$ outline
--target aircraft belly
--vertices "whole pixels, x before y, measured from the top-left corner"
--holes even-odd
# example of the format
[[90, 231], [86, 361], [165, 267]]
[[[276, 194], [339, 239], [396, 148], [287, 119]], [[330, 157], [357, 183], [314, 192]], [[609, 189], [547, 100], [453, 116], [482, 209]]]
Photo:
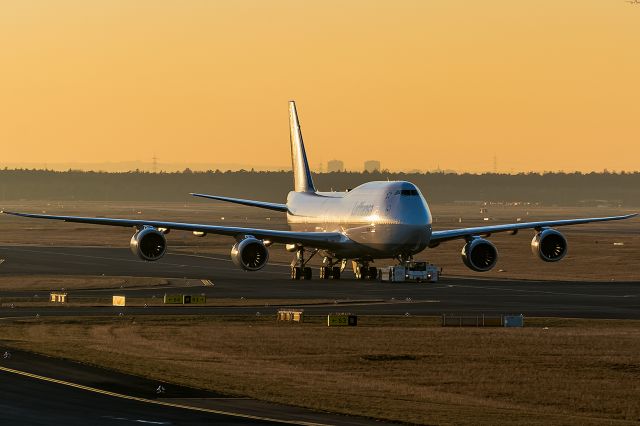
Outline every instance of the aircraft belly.
[[349, 258], [369, 257], [374, 258], [393, 258], [400, 254], [415, 254], [425, 249], [428, 245], [431, 234], [431, 225], [424, 226], [400, 224], [368, 224], [358, 223], [334, 225], [322, 223], [291, 223], [290, 226], [293, 231], [304, 232], [343, 232], [353, 243], [347, 244], [342, 243], [330, 250], [336, 257]]

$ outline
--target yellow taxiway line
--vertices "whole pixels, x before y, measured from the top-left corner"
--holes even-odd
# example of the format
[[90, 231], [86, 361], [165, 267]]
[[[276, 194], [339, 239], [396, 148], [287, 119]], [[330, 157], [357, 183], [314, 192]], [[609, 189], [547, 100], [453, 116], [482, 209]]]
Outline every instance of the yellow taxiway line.
[[0, 371], [19, 375], [39, 380], [71, 387], [103, 395], [157, 405], [222, 415], [254, 420], [308, 426], [327, 426], [323, 424], [301, 421], [277, 419], [246, 414], [230, 412], [186, 405], [132, 396], [108, 391], [48, 377], [43, 376], [23, 371], [0, 366]]

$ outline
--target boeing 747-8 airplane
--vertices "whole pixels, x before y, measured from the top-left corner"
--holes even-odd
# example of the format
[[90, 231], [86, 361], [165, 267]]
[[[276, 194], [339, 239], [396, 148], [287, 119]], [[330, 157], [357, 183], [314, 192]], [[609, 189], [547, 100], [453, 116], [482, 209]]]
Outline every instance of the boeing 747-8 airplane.
[[536, 232], [531, 244], [533, 253], [543, 261], [554, 262], [563, 258], [567, 252], [567, 240], [555, 227], [630, 218], [634, 215], [533, 222], [433, 231], [431, 214], [425, 199], [415, 184], [404, 181], [376, 181], [363, 184], [347, 192], [319, 192], [315, 188], [308, 164], [295, 104], [292, 100], [289, 104], [290, 134], [294, 180], [294, 190], [289, 192], [286, 204], [273, 203], [202, 194], [191, 195], [286, 213], [291, 230], [287, 231], [158, 221], [47, 215], [9, 212], [3, 213], [26, 217], [102, 225], [132, 227], [136, 229], [130, 243], [132, 253], [147, 261], [155, 261], [164, 256], [167, 247], [166, 234], [171, 230], [191, 231], [196, 235], [219, 234], [233, 237], [236, 241], [231, 250], [231, 257], [234, 263], [244, 270], [255, 271], [264, 267], [268, 260], [268, 247], [273, 243], [284, 243], [288, 251], [296, 254], [291, 266], [291, 279], [311, 279], [312, 271], [306, 264], [313, 255], [320, 254], [323, 259], [320, 277], [338, 279], [347, 260], [354, 261], [356, 277], [361, 279], [376, 278], [376, 268], [369, 264], [376, 259], [395, 259], [404, 263], [428, 247], [432, 248], [447, 240], [465, 239], [461, 255], [465, 265], [476, 272], [490, 271], [496, 264], [498, 256], [497, 248], [485, 238], [496, 232], [516, 232], [522, 229], [532, 229]]

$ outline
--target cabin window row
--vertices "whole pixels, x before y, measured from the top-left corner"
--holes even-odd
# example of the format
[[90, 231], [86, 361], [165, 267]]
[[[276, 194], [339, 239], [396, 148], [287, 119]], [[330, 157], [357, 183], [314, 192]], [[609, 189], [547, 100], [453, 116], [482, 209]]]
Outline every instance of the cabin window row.
[[399, 194], [402, 196], [416, 196], [418, 195], [418, 191], [414, 189], [412, 190], [404, 189], [406, 190], [397, 190], [395, 193], [396, 195]]

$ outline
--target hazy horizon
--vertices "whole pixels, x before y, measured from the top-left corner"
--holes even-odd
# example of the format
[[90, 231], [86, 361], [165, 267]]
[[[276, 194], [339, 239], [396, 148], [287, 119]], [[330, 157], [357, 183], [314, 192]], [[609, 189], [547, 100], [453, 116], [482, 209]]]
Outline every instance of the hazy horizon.
[[[14, 164], [8, 163], [0, 163], [0, 169], [19, 170], [54, 171], [59, 172], [74, 171], [104, 173], [142, 172], [163, 173], [181, 173], [188, 169], [194, 172], [206, 172], [210, 171], [233, 172], [243, 171], [252, 172], [291, 172], [291, 166], [275, 166], [257, 167], [246, 164], [175, 163], [174, 164], [146, 162], [125, 161], [121, 162], [89, 163], [18, 163]], [[571, 170], [528, 170], [510, 171], [478, 170], [474, 171], [468, 170], [457, 170], [445, 168], [422, 170], [415, 169], [407, 170], [393, 170], [382, 167], [378, 172], [382, 174], [386, 173], [395, 174], [399, 173], [408, 174], [444, 173], [463, 174], [502, 174], [507, 175], [530, 174], [569, 174], [578, 173], [585, 174], [594, 173], [598, 174], [607, 173], [640, 173], [640, 169], [632, 170], [622, 170], [606, 169], [589, 171]], [[314, 174], [330, 173], [325, 164], [322, 168], [316, 167], [311, 170]], [[364, 167], [357, 169], [345, 168], [339, 172], [350, 173], [364, 173]]]

